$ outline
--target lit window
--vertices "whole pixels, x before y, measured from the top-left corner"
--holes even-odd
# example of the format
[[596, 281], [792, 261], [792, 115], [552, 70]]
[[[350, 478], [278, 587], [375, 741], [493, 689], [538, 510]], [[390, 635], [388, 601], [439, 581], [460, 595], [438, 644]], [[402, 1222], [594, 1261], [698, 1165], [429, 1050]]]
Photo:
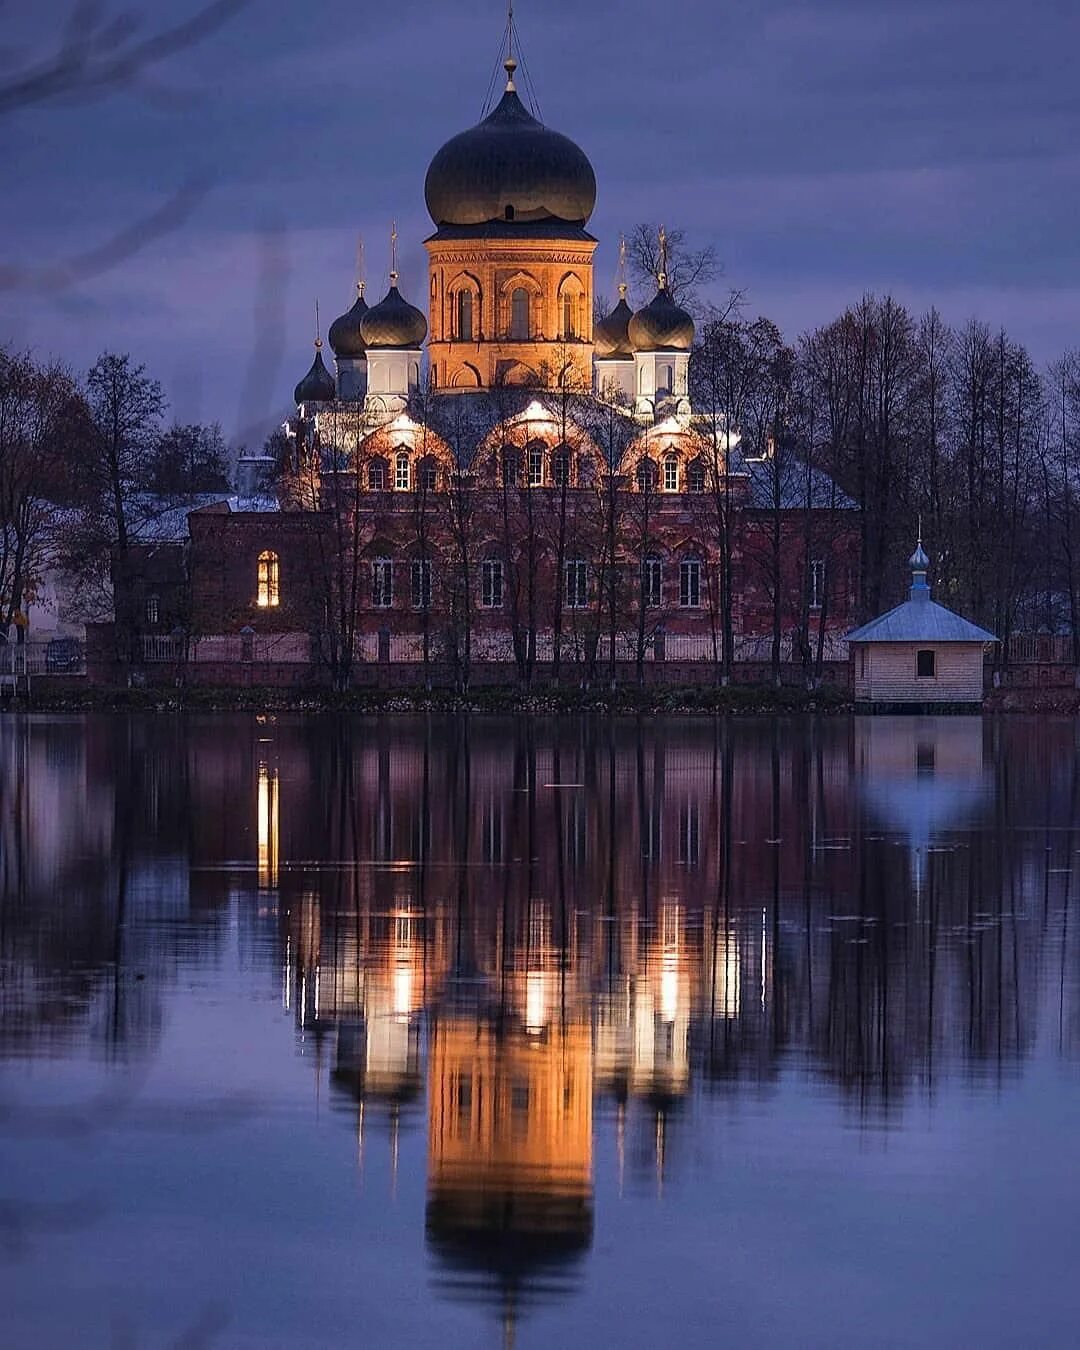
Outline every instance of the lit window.
[[150, 595], [146, 601], [146, 622], [151, 625], [156, 625], [159, 621], [159, 598], [155, 595]]
[[503, 603], [503, 565], [500, 559], [487, 558], [482, 562], [482, 586], [481, 603], [484, 608], [500, 608]]
[[919, 679], [931, 679], [936, 677], [936, 654], [934, 650], [919, 650], [916, 654], [916, 674]]
[[473, 341], [473, 297], [471, 291], [463, 290], [458, 293], [457, 300], [457, 339], [463, 341]]
[[703, 493], [705, 489], [705, 466], [699, 458], [689, 464], [687, 470], [687, 490], [692, 493]]
[[585, 608], [588, 604], [588, 572], [587, 563], [581, 559], [573, 559], [566, 562], [565, 567], [565, 605], [570, 608]]
[[825, 560], [812, 560], [810, 564], [809, 577], [809, 603], [811, 609], [821, 609], [825, 590]]
[[528, 453], [529, 487], [542, 487], [544, 482], [544, 452], [542, 446], [531, 446]]
[[372, 568], [372, 604], [378, 608], [388, 608], [392, 606], [393, 600], [393, 565], [391, 559], [379, 558], [373, 561]]
[[664, 461], [664, 492], [678, 492], [679, 483], [678, 460], [674, 455], [668, 455]]
[[639, 462], [636, 472], [637, 487], [640, 492], [648, 492], [657, 490], [658, 472], [656, 464], [648, 459], [644, 459]]
[[257, 605], [262, 608], [277, 607], [280, 602], [279, 573], [279, 559], [277, 554], [271, 551], [265, 551], [259, 555], [257, 569]]
[[517, 340], [529, 340], [529, 296], [527, 290], [521, 286], [512, 291], [511, 306], [510, 338]]
[[680, 568], [680, 603], [681, 607], [695, 608], [700, 606], [701, 576], [701, 562], [696, 559], [682, 561]]
[[432, 585], [432, 567], [429, 559], [417, 559], [412, 561], [411, 578], [412, 606], [417, 609], [427, 609], [431, 607]]
[[641, 566], [642, 599], [645, 607], [658, 608], [662, 603], [662, 564], [659, 558], [651, 557], [643, 560]]
[[396, 491], [409, 491], [411, 478], [410, 471], [410, 465], [408, 455], [400, 452], [396, 457], [395, 464], [395, 481], [394, 485]]
[[383, 491], [386, 487], [386, 462], [379, 459], [371, 462], [368, 467], [368, 489], [374, 491]]

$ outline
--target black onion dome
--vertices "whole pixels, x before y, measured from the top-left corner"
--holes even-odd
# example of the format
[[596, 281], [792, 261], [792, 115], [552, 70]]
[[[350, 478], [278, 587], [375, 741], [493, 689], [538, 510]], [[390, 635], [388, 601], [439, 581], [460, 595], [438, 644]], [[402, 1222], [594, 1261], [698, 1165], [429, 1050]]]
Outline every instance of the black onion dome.
[[337, 358], [358, 359], [365, 357], [366, 348], [360, 330], [362, 319], [369, 309], [361, 289], [354, 304], [348, 312], [334, 320], [328, 331], [328, 341]]
[[635, 351], [688, 351], [692, 346], [695, 334], [694, 322], [690, 314], [673, 300], [665, 285], [661, 284], [655, 296], [651, 302], [633, 315], [628, 327], [629, 338]]
[[401, 295], [395, 283], [392, 283], [386, 297], [364, 314], [360, 327], [361, 337], [367, 348], [419, 348], [427, 335], [427, 321], [422, 312], [407, 302]]
[[493, 221], [534, 222], [554, 219], [583, 226], [593, 212], [596, 198], [595, 172], [583, 151], [569, 138], [544, 126], [529, 113], [516, 93], [511, 79], [504, 95], [492, 113], [478, 125], [453, 137], [437, 152], [428, 169], [424, 188], [427, 208], [436, 226], [473, 226]]
[[321, 343], [317, 343], [314, 361], [310, 369], [294, 390], [294, 400], [297, 406], [302, 404], [334, 401], [336, 394], [336, 383], [323, 361], [321, 351]]
[[628, 357], [633, 355], [633, 347], [629, 335], [629, 325], [633, 316], [624, 294], [614, 309], [602, 320], [594, 326], [594, 346], [596, 355], [600, 357]]

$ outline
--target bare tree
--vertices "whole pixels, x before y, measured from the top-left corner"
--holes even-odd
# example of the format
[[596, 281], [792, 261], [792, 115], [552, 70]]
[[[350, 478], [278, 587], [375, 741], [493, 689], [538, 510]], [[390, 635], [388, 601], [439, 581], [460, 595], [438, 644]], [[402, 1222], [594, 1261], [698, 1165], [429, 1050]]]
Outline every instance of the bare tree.
[[685, 231], [678, 229], [664, 231], [664, 243], [661, 242], [661, 227], [642, 222], [635, 227], [628, 242], [628, 258], [631, 274], [640, 287], [651, 291], [662, 272], [665, 277], [668, 291], [675, 301], [691, 310], [699, 307], [701, 291], [720, 276], [721, 267], [713, 244], [695, 250], [688, 246]]

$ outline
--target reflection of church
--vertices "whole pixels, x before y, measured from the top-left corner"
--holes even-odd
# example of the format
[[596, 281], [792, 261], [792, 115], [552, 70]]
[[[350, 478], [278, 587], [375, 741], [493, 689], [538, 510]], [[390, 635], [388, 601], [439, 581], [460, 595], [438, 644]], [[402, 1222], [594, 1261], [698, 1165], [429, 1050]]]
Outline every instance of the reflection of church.
[[[648, 609], [648, 632], [662, 619], [672, 633], [709, 634], [718, 493], [735, 524], [736, 633], [762, 635], [771, 616], [770, 584], [741, 535], [764, 527], [758, 512], [781, 510], [785, 537], [796, 509], [812, 506], [832, 543], [804, 569], [794, 536], [779, 556], [790, 624], [809, 606], [808, 623], [844, 628], [853, 601], [846, 498], [816, 473], [770, 497], [777, 430], [739, 434], [692, 389], [690, 371], [696, 324], [669, 289], [665, 237], [660, 230], [654, 294], [634, 309], [623, 277], [617, 305], [600, 321], [595, 320], [594, 238], [587, 230], [598, 191], [593, 166], [576, 143], [541, 122], [522, 100], [510, 28], [503, 95], [481, 123], [447, 140], [428, 166], [424, 193], [435, 231], [425, 241], [428, 267], [423, 296], [402, 294], [393, 237], [388, 290], [370, 306], [360, 279], [355, 302], [328, 327], [335, 369], [327, 369], [319, 339], [313, 363], [296, 387], [285, 478], [269, 502], [255, 480], [265, 461], [243, 460], [241, 498], [191, 515], [192, 581], [196, 632], [307, 632], [325, 602], [316, 581], [333, 541], [318, 534], [328, 506], [358, 526], [361, 577], [354, 599], [372, 634], [377, 627], [416, 637], [426, 611], [444, 615], [472, 587], [472, 624], [495, 639], [515, 621], [521, 550], [526, 536], [542, 541], [528, 571], [538, 651], [545, 652], [556, 595], [578, 630], [598, 614], [605, 527], [598, 514], [598, 491], [608, 488], [629, 605]], [[563, 547], [551, 548], [551, 514], [559, 516]], [[463, 535], [461, 494], [470, 498], [468, 540]], [[635, 548], [649, 557], [643, 583], [637, 575]]]

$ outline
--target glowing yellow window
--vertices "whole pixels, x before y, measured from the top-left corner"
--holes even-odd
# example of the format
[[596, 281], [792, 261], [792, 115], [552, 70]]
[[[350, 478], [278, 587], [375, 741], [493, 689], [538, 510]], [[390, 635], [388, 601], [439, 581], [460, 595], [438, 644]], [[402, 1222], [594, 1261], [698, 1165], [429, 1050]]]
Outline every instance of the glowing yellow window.
[[260, 608], [277, 607], [280, 602], [279, 577], [279, 559], [277, 554], [271, 551], [265, 551], [258, 557], [257, 580], [257, 603]]

